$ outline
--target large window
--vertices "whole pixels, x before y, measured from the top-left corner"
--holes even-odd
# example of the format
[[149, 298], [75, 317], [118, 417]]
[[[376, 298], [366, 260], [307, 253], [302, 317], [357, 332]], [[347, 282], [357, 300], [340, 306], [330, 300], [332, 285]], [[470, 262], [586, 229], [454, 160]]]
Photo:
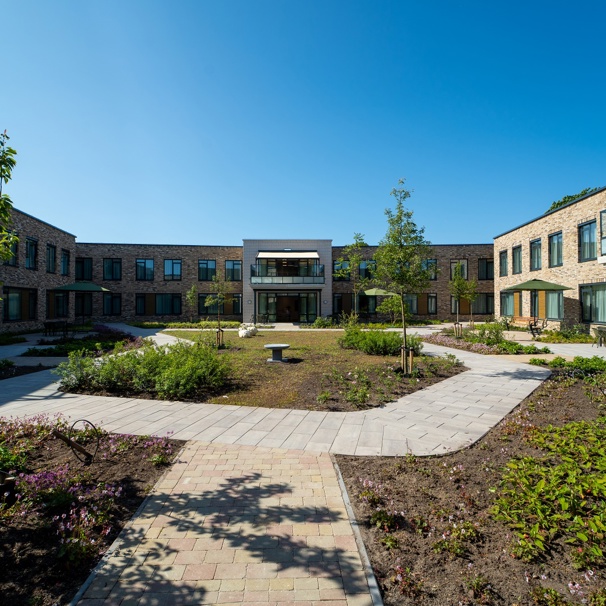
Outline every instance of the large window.
[[450, 278], [452, 281], [455, 277], [457, 265], [460, 265], [461, 276], [465, 279], [469, 278], [468, 277], [468, 264], [467, 259], [451, 259], [450, 264]]
[[169, 281], [177, 281], [181, 280], [182, 268], [182, 261], [179, 259], [164, 259], [164, 280]]
[[494, 280], [494, 259], [486, 259], [480, 258], [478, 261], [478, 280]]
[[242, 262], [234, 260], [227, 260], [225, 263], [225, 279], [229, 281], [242, 281]]
[[563, 319], [563, 291], [546, 291], [546, 315], [547, 319], [558, 320]]
[[500, 297], [500, 301], [501, 311], [500, 309], [501, 316], [514, 316], [514, 292], [501, 292]]
[[198, 311], [199, 315], [216, 315], [219, 313], [223, 314], [225, 310], [224, 309], [224, 304], [219, 305], [216, 301], [213, 305], [207, 306], [206, 301], [207, 297], [211, 296], [216, 298], [217, 293], [200, 293], [198, 296]]
[[136, 259], [136, 280], [141, 281], [154, 281], [154, 259]]
[[120, 281], [122, 278], [122, 258], [104, 258], [103, 261], [103, 279], [109, 281]]
[[15, 236], [15, 238], [12, 242], [9, 248], [9, 256], [4, 262], [5, 265], [13, 266], [17, 266], [18, 262], [18, 241], [15, 233], [10, 232], [10, 236]]
[[415, 294], [410, 294], [405, 296], [405, 300], [406, 310], [411, 314], [418, 314], [418, 296]]
[[506, 277], [508, 274], [508, 255], [507, 251], [501, 251], [499, 254], [499, 273], [500, 277]]
[[76, 280], [92, 280], [92, 276], [93, 272], [92, 268], [93, 264], [91, 258], [76, 257], [75, 264], [75, 276]]
[[594, 260], [597, 258], [596, 224], [595, 220], [578, 226], [578, 238], [579, 262]]
[[483, 314], [490, 315], [494, 314], [494, 293], [479, 293], [473, 303], [472, 307], [473, 313], [478, 314]]
[[437, 314], [437, 295], [435, 294], [428, 294], [427, 297], [427, 312], [429, 315], [433, 315]]
[[512, 274], [518, 274], [522, 273], [522, 246], [517, 246], [512, 249]]
[[155, 315], [181, 315], [181, 294], [174, 294], [155, 294]]
[[25, 244], [25, 267], [28, 269], [36, 270], [38, 261], [38, 241], [32, 238], [27, 238]]
[[216, 274], [216, 260], [198, 260], [198, 280], [203, 281], [211, 281]]
[[56, 246], [51, 244], [47, 244], [46, 259], [46, 269], [47, 273], [56, 273]]
[[549, 267], [555, 267], [563, 265], [563, 239], [562, 232], [558, 232], [549, 236], [548, 241], [548, 245], [549, 249], [548, 253], [549, 257]]
[[75, 292], [75, 312], [76, 318], [88, 317], [92, 316], [92, 293], [88, 292]]
[[373, 295], [368, 295], [360, 294], [358, 297], [358, 310], [360, 314], [367, 315], [371, 315], [376, 314], [377, 297]]
[[109, 316], [121, 316], [121, 294], [117, 293], [112, 293], [105, 292], [103, 295], [103, 314]]
[[70, 272], [70, 253], [68, 250], [62, 249], [61, 260], [61, 275], [65, 276], [69, 276]]
[[530, 270], [535, 271], [540, 270], [542, 266], [541, 249], [541, 239], [537, 239], [530, 242]]
[[47, 319], [67, 318], [69, 315], [69, 293], [63, 292], [47, 291], [46, 310], [46, 315]]
[[347, 261], [343, 261], [341, 262], [337, 261], [333, 261], [333, 281], [350, 281], [349, 262]]
[[423, 269], [430, 270], [430, 280], [437, 280], [437, 259], [427, 259], [422, 263]]
[[359, 277], [362, 279], [371, 279], [376, 270], [376, 265], [375, 261], [371, 260], [365, 260], [359, 263]]
[[581, 287], [581, 297], [582, 319], [585, 322], [606, 323], [606, 284], [595, 284]]
[[3, 321], [16, 321], [35, 320], [37, 316], [37, 290], [31, 289], [25, 289], [4, 287], [3, 292]]

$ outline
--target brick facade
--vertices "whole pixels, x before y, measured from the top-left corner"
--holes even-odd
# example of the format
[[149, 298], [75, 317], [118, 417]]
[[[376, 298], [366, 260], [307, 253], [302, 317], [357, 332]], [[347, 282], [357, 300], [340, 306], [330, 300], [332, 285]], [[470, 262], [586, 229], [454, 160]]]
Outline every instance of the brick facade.
[[[494, 241], [495, 273], [495, 315], [501, 316], [500, 292], [505, 288], [533, 279], [543, 280], [572, 288], [563, 292], [564, 312], [563, 323], [570, 325], [581, 322], [580, 286], [586, 284], [598, 284], [606, 281], [606, 266], [600, 258], [600, 242], [601, 236], [600, 213], [606, 209], [606, 188], [574, 201], [559, 209], [546, 214], [496, 237]], [[579, 226], [596, 221], [597, 259], [580, 261], [579, 242]], [[562, 240], [562, 264], [550, 268], [551, 260], [549, 250], [550, 237], [560, 233]], [[531, 242], [540, 242], [541, 254], [541, 269], [531, 269]], [[522, 293], [521, 299], [520, 316], [531, 316], [531, 294], [527, 291]], [[521, 252], [521, 272], [513, 274], [513, 250], [518, 247]], [[506, 254], [508, 265], [507, 276], [500, 276], [499, 259], [502, 252]], [[560, 325], [560, 321], [552, 320], [548, 323], [555, 327]]]

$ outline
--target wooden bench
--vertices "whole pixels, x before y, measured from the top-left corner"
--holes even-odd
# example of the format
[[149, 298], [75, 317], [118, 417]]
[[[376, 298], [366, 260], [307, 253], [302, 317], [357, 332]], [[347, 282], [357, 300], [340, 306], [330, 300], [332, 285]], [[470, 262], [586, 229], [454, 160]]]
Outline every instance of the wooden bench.
[[512, 326], [516, 327], [525, 328], [532, 334], [533, 338], [539, 336], [544, 328], [546, 327], [547, 321], [544, 319], [540, 320], [531, 316], [513, 316], [506, 319], [506, 327], [508, 328]]

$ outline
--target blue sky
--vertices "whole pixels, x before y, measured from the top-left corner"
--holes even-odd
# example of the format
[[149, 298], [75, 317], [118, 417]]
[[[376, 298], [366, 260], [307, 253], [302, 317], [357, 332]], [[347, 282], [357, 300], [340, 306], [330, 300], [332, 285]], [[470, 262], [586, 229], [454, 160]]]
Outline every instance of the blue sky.
[[331, 238], [336, 246], [349, 243], [359, 231], [371, 245], [379, 242], [386, 230], [384, 209], [395, 204], [389, 193], [402, 177], [413, 192], [409, 206], [431, 243], [491, 242], [495, 235], [543, 213], [553, 200], [589, 187], [606, 186], [606, 52], [603, 41], [605, 2], [525, 1], [496, 2], [312, 0], [216, 0], [25, 1], [1, 3], [3, 52], [0, 129], [7, 129], [19, 161], [7, 189], [16, 207], [75, 234], [81, 242], [240, 244], [243, 238]]

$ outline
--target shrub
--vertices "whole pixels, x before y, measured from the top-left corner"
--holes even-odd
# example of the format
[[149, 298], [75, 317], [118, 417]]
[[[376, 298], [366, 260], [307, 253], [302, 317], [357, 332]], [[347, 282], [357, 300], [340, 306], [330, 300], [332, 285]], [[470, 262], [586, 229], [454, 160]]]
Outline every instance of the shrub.
[[480, 341], [488, 345], [492, 345], [499, 344], [504, 341], [503, 332], [505, 327], [500, 323], [486, 323], [478, 326], [477, 333]]
[[362, 351], [369, 355], [395, 356], [400, 354], [402, 340], [398, 332], [385, 332], [377, 330], [363, 331], [358, 326], [351, 326], [346, 329], [344, 334], [339, 340], [340, 346], [346, 349], [354, 349]]

